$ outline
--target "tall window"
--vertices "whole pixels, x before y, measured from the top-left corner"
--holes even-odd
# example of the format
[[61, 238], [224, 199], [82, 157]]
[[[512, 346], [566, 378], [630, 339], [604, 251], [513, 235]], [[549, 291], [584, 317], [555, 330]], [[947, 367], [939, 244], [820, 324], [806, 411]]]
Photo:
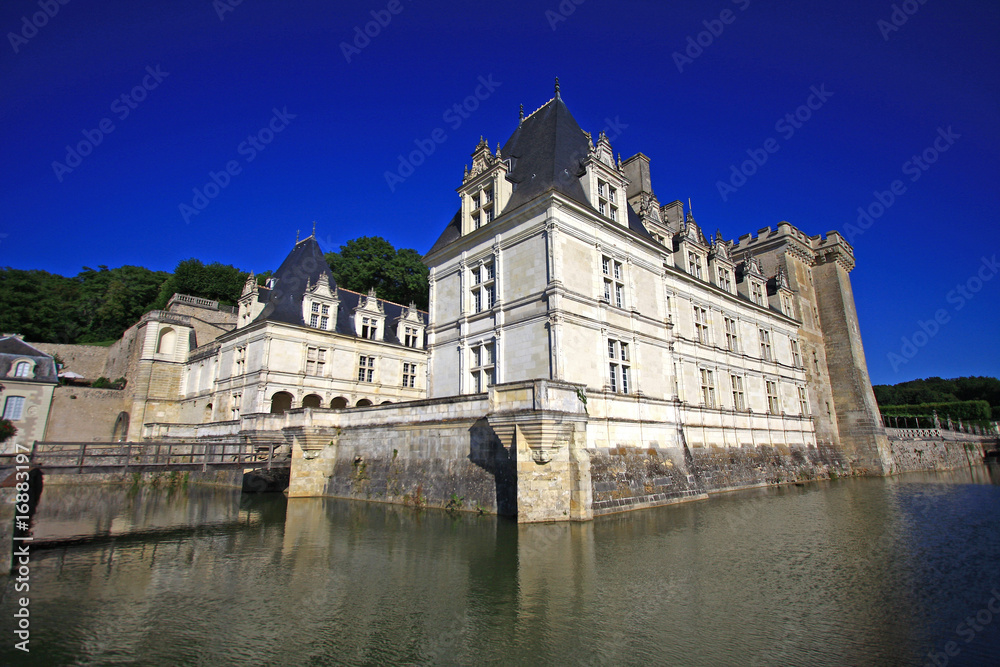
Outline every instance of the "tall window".
[[602, 270], [604, 277], [604, 297], [607, 302], [612, 303], [617, 307], [621, 308], [625, 307], [623, 275], [623, 268], [621, 263], [606, 256], [602, 258]]
[[809, 409], [806, 388], [799, 386], [798, 389], [798, 396], [800, 404], [800, 410], [802, 415], [805, 416], [809, 414]]
[[763, 291], [762, 287], [758, 282], [750, 281], [751, 295], [751, 300], [755, 303], [759, 305], [764, 305]]
[[411, 388], [415, 387], [416, 368], [416, 364], [409, 363], [403, 362], [402, 382], [402, 386]]
[[763, 329], [759, 329], [760, 355], [763, 360], [768, 361], [772, 361], [773, 359], [772, 349], [770, 335], [770, 331]]
[[481, 393], [486, 391], [489, 385], [494, 383], [495, 369], [494, 344], [491, 342], [470, 347], [471, 357], [470, 370], [472, 378], [472, 386], [475, 393]]
[[237, 393], [232, 395], [231, 412], [231, 416], [232, 420], [237, 420], [240, 418], [242, 395], [243, 394]]
[[608, 338], [609, 375], [611, 392], [630, 394], [630, 351], [628, 342]]
[[791, 351], [792, 353], [793, 365], [796, 367], [802, 367], [802, 360], [800, 352], [799, 344], [797, 340], [792, 339], [790, 342]]
[[694, 313], [696, 340], [701, 343], [707, 344], [709, 342], [707, 310], [698, 306], [694, 306]]
[[736, 410], [745, 410], [745, 399], [743, 383], [743, 377], [736, 375], [731, 375], [731, 381], [733, 400], [733, 405]]
[[601, 215], [609, 217], [613, 220], [617, 220], [618, 216], [617, 211], [617, 190], [610, 184], [602, 180], [598, 180], [598, 210]]
[[719, 286], [728, 292], [732, 292], [732, 280], [730, 271], [725, 268], [719, 268], [718, 272], [719, 282]]
[[25, 397], [17, 396], [9, 396], [6, 399], [2, 418], [14, 421], [21, 420], [23, 409], [25, 401]]
[[374, 375], [375, 357], [372, 356], [360, 355], [359, 360], [358, 381], [370, 383], [374, 381]]
[[404, 343], [406, 347], [418, 347], [419, 339], [419, 333], [417, 328], [406, 326], [404, 328]]
[[737, 323], [734, 319], [726, 317], [725, 322], [726, 342], [728, 351], [739, 352], [739, 347]]
[[473, 311], [477, 313], [489, 310], [492, 308], [495, 301], [495, 266], [491, 261], [471, 269], [471, 288]]
[[492, 186], [482, 190], [481, 194], [472, 195], [470, 200], [472, 213], [471, 217], [473, 229], [479, 229], [482, 224], [486, 224], [493, 221], [495, 214], [495, 208], [493, 204], [494, 197]]
[[24, 361], [17, 363], [15, 369], [15, 377], [29, 377], [31, 374], [31, 363]]
[[689, 270], [689, 274], [699, 279], [702, 279], [702, 269], [701, 258], [697, 253], [689, 252], [688, 254]]
[[765, 385], [767, 397], [768, 408], [768, 412], [772, 414], [780, 414], [780, 406], [778, 396], [777, 382], [769, 380], [765, 380]]
[[306, 374], [309, 375], [322, 376], [324, 372], [327, 351], [325, 348], [311, 347], [307, 347]]
[[706, 369], [700, 369], [701, 378], [702, 398], [703, 402], [706, 407], [715, 407], [716, 404], [715, 399], [714, 374], [712, 370]]
[[782, 312], [790, 317], [794, 317], [791, 301], [787, 295], [782, 295], [781, 299], [782, 305]]
[[235, 348], [235, 375], [239, 376], [244, 374], [246, 371], [246, 359], [247, 347], [245, 346], [239, 346]]

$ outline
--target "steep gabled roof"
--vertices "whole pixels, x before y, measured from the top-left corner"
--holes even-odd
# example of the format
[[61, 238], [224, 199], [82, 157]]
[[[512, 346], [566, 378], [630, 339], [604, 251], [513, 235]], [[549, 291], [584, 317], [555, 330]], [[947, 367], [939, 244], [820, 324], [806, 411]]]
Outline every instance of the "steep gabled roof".
[[588, 156], [590, 148], [587, 134], [582, 130], [557, 92], [556, 96], [521, 122], [501, 150], [501, 159], [509, 159], [512, 166], [507, 178], [514, 183], [514, 191], [503, 212], [514, 209], [552, 188], [572, 199], [586, 205], [588, 201], [578, 178], [582, 171], [581, 164]]
[[336, 289], [336, 282], [319, 246], [314, 237], [310, 236], [296, 244], [274, 275], [273, 289], [270, 290], [267, 303], [255, 321], [277, 321], [300, 325], [305, 325], [302, 312], [302, 303], [307, 283], [315, 285], [322, 274], [326, 275], [332, 289]]

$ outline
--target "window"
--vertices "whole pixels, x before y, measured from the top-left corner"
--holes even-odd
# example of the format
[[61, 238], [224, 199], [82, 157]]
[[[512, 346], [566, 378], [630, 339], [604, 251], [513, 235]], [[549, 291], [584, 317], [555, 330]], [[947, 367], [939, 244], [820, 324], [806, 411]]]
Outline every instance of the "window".
[[487, 209], [485, 213], [486, 217], [486, 222], [488, 223], [493, 221], [494, 217], [494, 209], [491, 207]]
[[374, 373], [375, 357], [362, 355], [359, 358], [359, 362], [358, 381], [370, 383], [374, 381]]
[[310, 304], [310, 317], [309, 326], [313, 328], [318, 328], [324, 330], [330, 330], [330, 305], [314, 301]]
[[781, 299], [782, 305], [782, 312], [787, 315], [793, 317], [793, 313], [791, 301], [787, 295], [782, 295]]
[[609, 371], [610, 387], [611, 392], [626, 394], [630, 393], [630, 351], [628, 342], [608, 338]]
[[731, 275], [729, 270], [721, 267], [718, 271], [719, 282], [719, 286], [728, 292], [732, 292], [732, 284]]
[[471, 288], [473, 312], [477, 313], [492, 309], [495, 301], [495, 266], [491, 261], [471, 269]]
[[362, 338], [375, 340], [377, 333], [378, 321], [376, 318], [362, 317], [362, 323], [361, 334]]
[[479, 229], [481, 226], [481, 219], [479, 213], [472, 214], [473, 229]]
[[708, 333], [708, 322], [706, 309], [694, 305], [694, 313], [696, 340], [701, 343], [708, 344], [709, 340]]
[[492, 188], [487, 188], [483, 191], [485, 199], [485, 203], [491, 203], [493, 200], [493, 192]]
[[416, 364], [403, 362], [402, 381], [402, 386], [411, 388], [415, 387], [416, 368]]
[[778, 414], [780, 411], [780, 407], [778, 397], [777, 382], [765, 380], [768, 408], [768, 412], [772, 414]]
[[31, 363], [26, 361], [22, 361], [17, 363], [15, 369], [15, 377], [31, 377]]
[[727, 349], [732, 352], [739, 352], [739, 347], [737, 323], [734, 319], [726, 317], [725, 320], [725, 328]]
[[743, 384], [743, 377], [736, 375], [731, 375], [731, 381], [733, 400], [733, 407], [737, 410], [745, 410], [745, 398]]
[[325, 348], [311, 347], [307, 347], [306, 374], [309, 375], [321, 376], [324, 374], [325, 362], [327, 351]]
[[478, 194], [472, 196], [472, 209], [474, 210], [479, 208], [480, 206], [480, 198]]
[[773, 359], [770, 335], [770, 332], [764, 329], [759, 329], [760, 355], [763, 360], [768, 361], [772, 361]]
[[247, 346], [239, 346], [235, 348], [235, 375], [238, 376], [243, 375], [246, 371], [246, 360]]
[[410, 347], [414, 348], [419, 346], [419, 333], [418, 328], [406, 326], [404, 328], [404, 343], [406, 347]]
[[690, 252], [688, 253], [689, 267], [689, 274], [699, 279], [702, 279], [702, 270], [701, 257], [696, 253]]
[[807, 396], [805, 387], [800, 386], [798, 389], [798, 395], [800, 406], [800, 410], [802, 415], [804, 416], [809, 414], [809, 409]]
[[616, 222], [617, 218], [616, 194], [617, 190], [608, 183], [602, 180], [598, 180], [598, 210], [601, 215], [609, 217]]
[[[602, 258], [602, 272], [605, 276], [604, 281], [604, 299], [609, 303], [614, 303], [615, 307], [624, 308], [625, 306], [623, 275], [623, 264], [606, 256]], [[611, 300], [613, 295], [614, 301]]]
[[793, 339], [794, 340], [790, 340], [790, 344], [792, 355], [793, 365], [796, 367], [802, 367], [802, 360], [798, 341]]
[[715, 407], [715, 399], [714, 374], [712, 370], [706, 369], [700, 369], [702, 396], [703, 404], [707, 407]]
[[4, 410], [2, 418], [14, 421], [21, 420], [25, 399], [26, 398], [19, 396], [8, 396], [5, 402]]
[[489, 385], [494, 383], [495, 360], [494, 355], [494, 344], [490, 342], [471, 347], [471, 359], [470, 370], [472, 378], [472, 386], [475, 393], [481, 393], [486, 391]]
[[231, 412], [231, 416], [232, 420], [237, 420], [240, 418], [241, 406], [242, 394], [232, 394]]
[[756, 304], [760, 305], [764, 305], [763, 291], [762, 287], [759, 283], [751, 281], [750, 283], [751, 293], [751, 300]]

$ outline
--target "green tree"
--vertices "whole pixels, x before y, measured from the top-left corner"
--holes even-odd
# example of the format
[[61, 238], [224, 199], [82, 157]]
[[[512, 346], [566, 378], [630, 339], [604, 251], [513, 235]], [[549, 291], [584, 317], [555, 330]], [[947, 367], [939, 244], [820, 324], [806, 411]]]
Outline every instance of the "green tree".
[[117, 339], [124, 331], [138, 320], [155, 298], [161, 285], [170, 275], [165, 272], [155, 272], [143, 267], [127, 266], [111, 269], [102, 265], [96, 270], [86, 267], [76, 278], [81, 285], [76, 305], [78, 321], [82, 329], [77, 342], [97, 342]]
[[426, 310], [428, 306], [428, 268], [422, 264], [420, 254], [411, 249], [396, 250], [388, 241], [380, 237], [362, 237], [348, 241], [337, 252], [324, 255], [339, 287], [363, 293], [374, 287], [379, 298], [406, 305], [412, 301], [420, 308]]
[[199, 260], [193, 258], [179, 262], [174, 271], [161, 285], [153, 305], [154, 309], [164, 309], [173, 294], [184, 294], [217, 301], [226, 305], [234, 305], [238, 300], [248, 275], [246, 271], [216, 262], [206, 265]]

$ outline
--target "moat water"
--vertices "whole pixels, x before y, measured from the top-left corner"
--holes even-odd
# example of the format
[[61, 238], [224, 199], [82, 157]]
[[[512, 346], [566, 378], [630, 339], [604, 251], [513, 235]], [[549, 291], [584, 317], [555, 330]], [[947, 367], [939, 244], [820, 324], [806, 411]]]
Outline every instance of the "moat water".
[[1000, 659], [1000, 470], [981, 467], [954, 473], [913, 474], [887, 479], [853, 479], [717, 495], [708, 500], [599, 518], [591, 523], [523, 526], [494, 517], [324, 499], [285, 499], [196, 487], [140, 490], [48, 486], [33, 523], [36, 545], [32, 547], [30, 583], [30, 655], [13, 649], [14, 581], [8, 577], [0, 606], [0, 665], [350, 665], [357, 664], [742, 665], [996, 665]]

